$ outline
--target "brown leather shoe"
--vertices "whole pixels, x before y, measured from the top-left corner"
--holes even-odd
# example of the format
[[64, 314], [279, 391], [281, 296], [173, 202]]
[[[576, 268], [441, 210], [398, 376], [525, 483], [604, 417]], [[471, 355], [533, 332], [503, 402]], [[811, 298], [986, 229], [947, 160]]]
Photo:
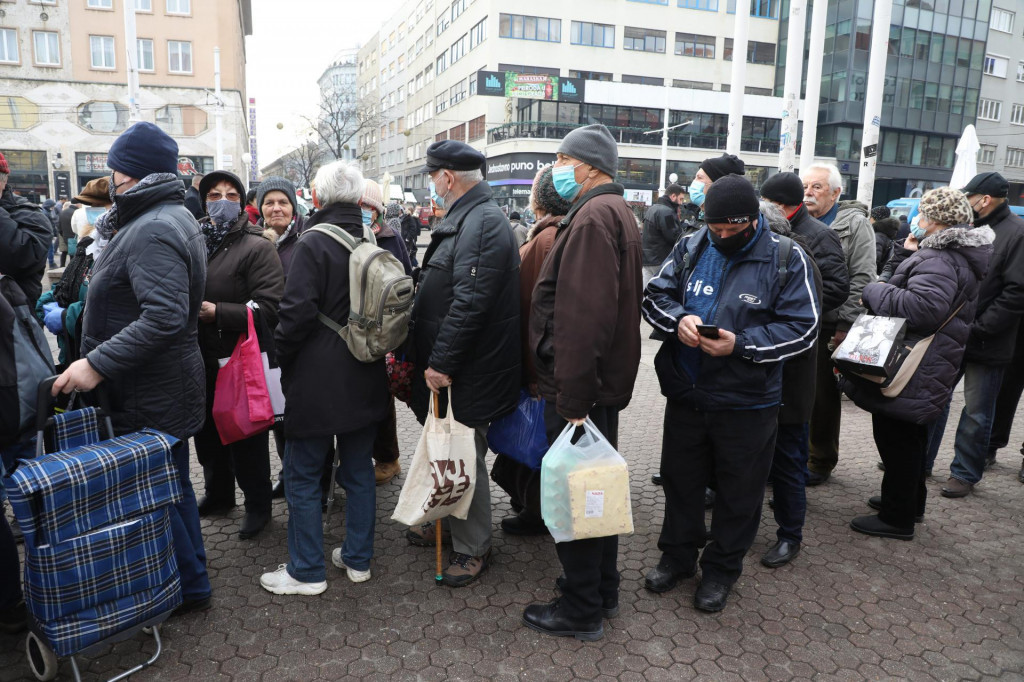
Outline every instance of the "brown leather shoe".
[[393, 462], [379, 463], [375, 465], [375, 480], [377, 486], [385, 485], [393, 480], [397, 475], [401, 473], [401, 466], [397, 460]]
[[475, 581], [488, 567], [490, 563], [491, 549], [487, 549], [484, 555], [476, 557], [456, 552], [451, 554], [449, 566], [442, 572], [442, 583], [454, 587], [460, 587], [468, 585]]
[[973, 485], [952, 477], [951, 476], [941, 490], [941, 495], [948, 498], [962, 498], [967, 496], [973, 491]]
[[[415, 546], [426, 547], [434, 547], [436, 543], [436, 534], [433, 521], [420, 525], [409, 527], [406, 532], [406, 537], [409, 543]], [[450, 544], [451, 540], [450, 530], [447, 524], [442, 525], [442, 545]]]

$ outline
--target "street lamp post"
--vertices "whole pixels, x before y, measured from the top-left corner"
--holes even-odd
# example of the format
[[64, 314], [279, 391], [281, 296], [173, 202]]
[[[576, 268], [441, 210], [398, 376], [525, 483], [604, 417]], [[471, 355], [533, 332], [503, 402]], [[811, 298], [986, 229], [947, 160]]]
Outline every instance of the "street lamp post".
[[689, 120], [673, 126], [668, 126], [668, 110], [666, 107], [665, 127], [658, 129], [644, 132], [643, 135], [647, 135], [662, 132], [661, 164], [660, 168], [659, 183], [660, 181], [659, 195], [663, 195], [666, 189], [666, 173], [668, 142], [668, 131], [673, 129], [678, 128], [692, 124], [694, 120]]

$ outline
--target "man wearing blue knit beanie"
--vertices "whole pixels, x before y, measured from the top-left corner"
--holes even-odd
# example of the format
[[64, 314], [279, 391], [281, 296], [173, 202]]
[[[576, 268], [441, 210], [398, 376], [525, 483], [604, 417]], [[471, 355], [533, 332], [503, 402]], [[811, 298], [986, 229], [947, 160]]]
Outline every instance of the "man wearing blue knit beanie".
[[198, 317], [205, 286], [207, 257], [205, 241], [192, 214], [184, 206], [185, 190], [177, 175], [178, 145], [154, 124], [140, 121], [121, 134], [111, 146], [106, 160], [111, 169], [110, 190], [113, 207], [96, 222], [95, 261], [84, 312], [82, 358], [71, 364], [54, 385], [54, 392], [89, 391], [102, 382], [107, 386], [117, 435], [149, 427], [178, 438], [172, 451], [184, 498], [172, 507], [171, 524], [184, 601], [178, 612], [209, 608], [211, 591], [195, 496], [189, 477], [188, 439], [201, 429], [205, 416], [205, 380], [197, 333]]

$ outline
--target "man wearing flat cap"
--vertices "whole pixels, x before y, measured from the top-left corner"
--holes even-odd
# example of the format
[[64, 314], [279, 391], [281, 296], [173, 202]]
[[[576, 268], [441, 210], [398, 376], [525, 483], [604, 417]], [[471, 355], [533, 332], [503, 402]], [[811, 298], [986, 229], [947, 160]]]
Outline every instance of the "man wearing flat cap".
[[[666, 500], [664, 521], [658, 545], [663, 556], [645, 578], [645, 588], [656, 593], [670, 591], [680, 580], [695, 576], [699, 564], [703, 575], [694, 599], [695, 608], [712, 613], [723, 609], [758, 530], [765, 486], [771, 466], [778, 424], [784, 360], [806, 353], [814, 344], [821, 315], [810, 259], [797, 244], [770, 231], [751, 183], [739, 175], [728, 175], [715, 181], [705, 200], [706, 227], [677, 244], [658, 277], [649, 283], [643, 303], [644, 319], [668, 336], [654, 360], [666, 406], [661, 467]], [[704, 489], [713, 474], [718, 482], [711, 523], [713, 540], [707, 541], [704, 516]]]
[[[605, 126], [596, 124], [575, 129], [564, 137], [551, 175], [555, 191], [573, 207], [559, 224], [553, 245], [540, 270], [531, 305], [528, 339], [538, 378], [539, 394], [546, 400], [545, 423], [549, 443], [554, 441], [569, 423], [580, 427], [588, 417], [611, 444], [617, 448], [619, 414], [630, 402], [640, 361], [639, 306], [642, 294], [642, 241], [634, 218], [624, 198], [624, 186], [613, 181], [619, 164], [616, 141]], [[555, 544], [565, 578], [558, 580], [562, 597], [550, 603], [529, 605], [522, 616], [526, 625], [547, 634], [593, 640], [603, 636], [603, 618], [617, 615], [620, 574], [617, 569], [618, 535]]]
[[[961, 498], [970, 494], [995, 456], [990, 441], [1004, 374], [1014, 358], [1018, 330], [1024, 310], [1024, 220], [1012, 213], [1007, 202], [1008, 182], [1000, 173], [987, 172], [976, 175], [963, 189], [973, 210], [975, 227], [988, 226], [995, 232], [994, 248], [987, 275], [980, 283], [975, 320], [971, 327], [961, 372], [964, 376], [964, 405], [957, 428], [950, 476], [940, 492], [944, 497]], [[948, 404], [946, 410], [936, 423], [930, 435], [927, 469], [931, 469], [938, 452], [948, 416]], [[1009, 427], [1000, 425], [1002, 445], [1006, 444]]]
[[[491, 549], [491, 502], [485, 457], [487, 450], [486, 432], [490, 422], [515, 410], [520, 387], [519, 258], [515, 236], [506, 217], [493, 200], [490, 187], [483, 179], [484, 155], [463, 142], [447, 140], [429, 145], [424, 172], [429, 174], [432, 200], [446, 213], [432, 231], [430, 243], [423, 258], [412, 314], [411, 339], [414, 365], [412, 406], [421, 423], [427, 417], [429, 390], [439, 399], [442, 413], [452, 408], [455, 420], [476, 429], [476, 483], [467, 519], [448, 518], [453, 548], [448, 567], [443, 571], [443, 583], [457, 588], [474, 582], [489, 565]], [[436, 541], [432, 523], [408, 529], [407, 538], [413, 545], [430, 546]], [[453, 404], [446, 406], [449, 386]]]
[[203, 362], [198, 343], [198, 318], [205, 288], [207, 255], [205, 241], [193, 216], [184, 208], [184, 189], [177, 176], [178, 144], [154, 124], [143, 121], [132, 125], [112, 143], [107, 156], [113, 205], [94, 225], [97, 242], [105, 243], [93, 266], [82, 325], [82, 358], [73, 362], [54, 384], [53, 392], [90, 391], [102, 382], [108, 387], [115, 431], [118, 435], [149, 427], [178, 439], [171, 451], [179, 476], [184, 499], [172, 506], [171, 525], [183, 596], [181, 611], [209, 608], [211, 591], [196, 501], [190, 479], [188, 439], [202, 428], [205, 415], [205, 388]]

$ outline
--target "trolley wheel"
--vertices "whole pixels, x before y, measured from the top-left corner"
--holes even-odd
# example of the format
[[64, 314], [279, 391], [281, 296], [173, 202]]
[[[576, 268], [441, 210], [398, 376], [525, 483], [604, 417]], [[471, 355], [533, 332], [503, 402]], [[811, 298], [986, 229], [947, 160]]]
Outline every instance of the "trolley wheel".
[[56, 655], [49, 646], [38, 638], [34, 633], [30, 632], [26, 639], [26, 655], [32, 671], [36, 678], [42, 682], [47, 682], [56, 678], [58, 671], [58, 660]]
[[152, 635], [154, 630], [153, 626], [142, 627], [142, 632], [148, 635]]

